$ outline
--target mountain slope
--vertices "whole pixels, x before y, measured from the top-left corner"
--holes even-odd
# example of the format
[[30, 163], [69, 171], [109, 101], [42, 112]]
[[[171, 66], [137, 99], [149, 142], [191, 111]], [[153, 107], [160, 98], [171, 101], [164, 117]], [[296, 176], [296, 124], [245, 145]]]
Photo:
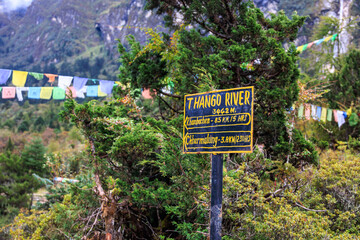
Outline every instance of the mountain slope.
[[[0, 22], [0, 68], [6, 68], [28, 70], [55, 70], [50, 68], [46, 69], [46, 65], [55, 64], [59, 70], [62, 62], [69, 62], [69, 66], [79, 59], [88, 59], [90, 67], [95, 58], [103, 58], [104, 66], [115, 65], [111, 68], [114, 72], [117, 68], [117, 39], [124, 41], [127, 34], [133, 34], [144, 43], [146, 39], [145, 33], [134, 27], [153, 27], [161, 24], [162, 20], [159, 16], [143, 10], [144, 0], [125, 0], [121, 1], [99, 0], [86, 1], [76, 0], [34, 0], [22, 18], [13, 19], [8, 16], [0, 15]], [[102, 74], [91, 76], [85, 72], [75, 71], [95, 78]], [[114, 78], [115, 74], [109, 73], [107, 77]], [[125, 29], [124, 26], [132, 26]]]
[[[127, 35], [132, 34], [143, 44], [146, 40], [146, 34], [139, 28], [162, 26], [162, 17], [144, 9], [145, 0], [90, 0], [86, 1], [78, 0], [34, 0], [28, 8], [7, 14], [0, 14], [0, 68], [5, 68], [32, 71], [36, 71], [97, 78], [116, 79], [118, 66], [117, 39], [124, 43]], [[301, 45], [309, 41], [313, 27], [318, 23], [320, 16], [331, 16], [344, 19], [355, 18], [360, 14], [360, 7], [358, 2], [353, 0], [254, 0], [255, 4], [264, 12], [273, 13], [283, 9], [289, 17], [296, 10], [298, 14], [309, 16], [296, 41], [296, 45]], [[358, 43], [359, 29], [352, 34], [343, 34], [342, 40], [345, 46]]]

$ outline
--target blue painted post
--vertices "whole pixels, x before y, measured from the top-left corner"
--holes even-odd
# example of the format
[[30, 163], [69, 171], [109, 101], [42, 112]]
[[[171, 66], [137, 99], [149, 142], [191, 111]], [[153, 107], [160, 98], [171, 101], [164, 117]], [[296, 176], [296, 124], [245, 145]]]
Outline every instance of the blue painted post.
[[223, 176], [223, 154], [212, 154], [212, 164], [211, 187], [211, 208], [210, 231], [210, 240], [221, 240], [222, 213], [222, 198]]

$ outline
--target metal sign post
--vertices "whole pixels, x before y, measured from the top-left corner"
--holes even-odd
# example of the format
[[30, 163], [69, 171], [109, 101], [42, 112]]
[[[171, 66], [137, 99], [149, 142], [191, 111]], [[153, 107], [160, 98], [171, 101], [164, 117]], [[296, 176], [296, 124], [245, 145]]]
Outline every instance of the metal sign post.
[[210, 240], [221, 240], [222, 205], [223, 165], [222, 153], [248, 153], [252, 152], [253, 146], [253, 111], [254, 87], [249, 87], [221, 90], [197, 94], [185, 95], [184, 103], [183, 152], [187, 154], [208, 153], [212, 154], [211, 198]]
[[211, 186], [211, 199], [210, 234], [210, 240], [221, 240], [221, 236], [222, 214], [222, 197], [223, 175], [223, 154], [216, 154], [212, 156], [212, 163]]

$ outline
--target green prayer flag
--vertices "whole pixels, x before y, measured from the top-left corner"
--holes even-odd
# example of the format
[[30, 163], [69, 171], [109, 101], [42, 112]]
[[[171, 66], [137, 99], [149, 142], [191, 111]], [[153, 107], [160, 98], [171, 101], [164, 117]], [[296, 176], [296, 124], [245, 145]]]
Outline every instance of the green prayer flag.
[[334, 112], [330, 109], [327, 109], [327, 121], [332, 121], [332, 112]]
[[53, 90], [53, 99], [58, 100], [66, 99], [65, 98], [65, 90], [61, 88], [57, 87], [54, 87]]
[[338, 34], [334, 34], [331, 39], [332, 41], [336, 41], [335, 40]]
[[308, 46], [308, 44], [304, 44], [306, 45], [303, 45], [302, 51], [306, 50]]
[[352, 113], [349, 119], [349, 124], [350, 126], [354, 126], [358, 124], [359, 120], [359, 118], [357, 114], [356, 113]]
[[0, 87], [0, 92], [2, 89], [2, 87]]
[[303, 117], [304, 110], [304, 106], [302, 105], [300, 105], [298, 112], [298, 117], [301, 118]]
[[44, 75], [44, 74], [33, 72], [29, 72], [29, 75], [33, 76], [36, 80], [42, 80]]

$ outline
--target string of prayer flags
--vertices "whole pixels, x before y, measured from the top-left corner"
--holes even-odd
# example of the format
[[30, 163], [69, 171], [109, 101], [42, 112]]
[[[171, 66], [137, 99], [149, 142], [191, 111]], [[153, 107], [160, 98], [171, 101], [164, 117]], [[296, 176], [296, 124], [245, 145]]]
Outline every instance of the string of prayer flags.
[[331, 35], [318, 40], [314, 41], [310, 43], [305, 44], [297, 47], [297, 51], [299, 51], [301, 53], [307, 49], [311, 48], [314, 44], [317, 45], [321, 44], [322, 42], [326, 42], [331, 41], [329, 40], [335, 41], [335, 40], [338, 35], [337, 33], [332, 35]]
[[63, 89], [64, 90], [68, 89], [66, 88], [70, 86], [73, 79], [73, 77], [69, 76], [59, 76], [58, 79], [58, 87]]
[[353, 126], [357, 125], [360, 121], [360, 113], [354, 113], [351, 108], [346, 111], [337, 110], [331, 109], [325, 108], [327, 107], [322, 107], [309, 104], [301, 104], [298, 110], [297, 115], [299, 118], [303, 118], [303, 114], [305, 114], [305, 119], [308, 120], [312, 118], [319, 121], [326, 122], [330, 122], [333, 120], [337, 123], [338, 123], [339, 128], [345, 123], [345, 119], [349, 116], [349, 126]]
[[100, 86], [100, 88], [101, 92], [102, 92], [109, 95], [110, 94], [112, 93], [113, 85], [114, 87], [114, 82], [112, 81], [103, 80], [99, 80]]
[[54, 177], [53, 181], [56, 182], [71, 183], [75, 183], [80, 181], [76, 179], [72, 179], [60, 177]]
[[49, 80], [48, 81], [49, 83], [53, 83], [55, 80], [55, 78], [59, 75], [53, 74], [44, 74]]
[[11, 99], [15, 98], [15, 96], [16, 88], [14, 87], [3, 87], [2, 92], [2, 98], [5, 99]]
[[28, 98], [31, 99], [40, 99], [40, 97], [41, 87], [29, 87]]
[[0, 85], [5, 85], [7, 82], [12, 72], [11, 70], [4, 69], [0, 69]]
[[13, 73], [12, 81], [13, 85], [15, 85], [17, 87], [24, 87], [25, 85], [28, 73], [29, 72], [19, 71], [14, 70]]
[[88, 97], [98, 97], [98, 85], [89, 85], [91, 86], [87, 86], [87, 90], [86, 93]]
[[23, 93], [21, 92], [25, 91], [29, 91], [29, 87], [16, 87], [16, 94], [18, 101], [23, 101]]
[[29, 75], [33, 77], [37, 80], [39, 80], [39, 81], [43, 79], [44, 74], [40, 73], [33, 72], [29, 72]]
[[[52, 98], [56, 100], [63, 100], [68, 96], [74, 98], [85, 98], [85, 95], [89, 97], [105, 97], [110, 94], [111, 94], [114, 86], [120, 85], [120, 83], [115, 84], [114, 81], [104, 80], [90, 79], [95, 85], [87, 86], [88, 78], [68, 76], [61, 76], [54, 74], [20, 71], [4, 69], [0, 69], [0, 85], [5, 85], [12, 75], [12, 84], [16, 87], [10, 87], [0, 88], [0, 91], [3, 90], [1, 94], [3, 99], [11, 99], [17, 97], [18, 101], [24, 101], [23, 92], [28, 91], [27, 97], [30, 99], [42, 99], [49, 100]], [[33, 77], [29, 80], [31, 81], [35, 79], [39, 81], [45, 78], [44, 76], [48, 78], [48, 82], [51, 83], [51, 87], [26, 87], [25, 86], [28, 76]], [[58, 82], [57, 87], [52, 87], [53, 83], [57, 80]]]
[[65, 90], [59, 87], [54, 87], [53, 92], [53, 99], [57, 100], [61, 100], [65, 99]]
[[88, 80], [88, 78], [74, 77], [73, 87], [76, 88], [74, 89], [80, 91], [85, 85]]
[[53, 89], [53, 87], [41, 87], [40, 95], [40, 99], [43, 99], [50, 100], [52, 95]]

